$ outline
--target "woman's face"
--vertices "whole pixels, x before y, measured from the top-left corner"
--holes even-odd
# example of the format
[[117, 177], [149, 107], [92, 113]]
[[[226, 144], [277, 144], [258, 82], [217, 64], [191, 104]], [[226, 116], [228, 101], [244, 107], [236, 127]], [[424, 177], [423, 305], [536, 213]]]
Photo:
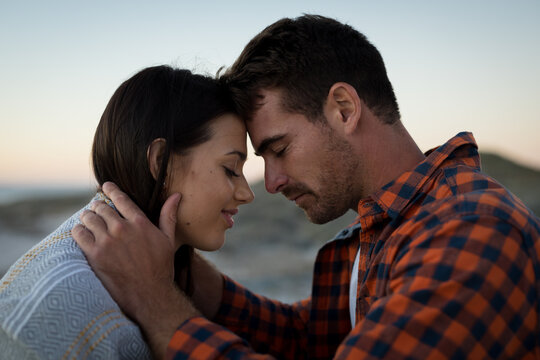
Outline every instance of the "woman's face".
[[252, 201], [254, 196], [243, 174], [243, 166], [246, 159], [247, 150], [246, 145], [246, 131], [243, 121], [234, 114], [226, 114], [213, 120], [210, 127], [212, 134], [211, 139], [191, 149], [188, 155], [173, 155], [170, 174], [166, 187], [168, 195], [177, 192], [182, 195], [177, 214], [176, 241], [177, 246], [185, 244], [190, 245], [197, 249], [208, 251], [218, 250], [223, 244], [225, 239], [225, 231], [234, 225], [233, 215], [237, 213], [239, 205], [246, 204]]

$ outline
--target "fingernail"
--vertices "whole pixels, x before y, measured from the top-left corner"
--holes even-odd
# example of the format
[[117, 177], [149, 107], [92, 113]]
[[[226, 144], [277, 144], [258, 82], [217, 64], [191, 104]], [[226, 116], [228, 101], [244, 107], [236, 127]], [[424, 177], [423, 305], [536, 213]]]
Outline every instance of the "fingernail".
[[94, 213], [92, 212], [94, 211], [86, 209], [81, 213], [80, 218], [82, 221], [83, 217], [90, 213]]
[[102, 188], [103, 192], [107, 193], [108, 189], [106, 189], [110, 186], [110, 182], [106, 181], [108, 182], [105, 182], [102, 186]]

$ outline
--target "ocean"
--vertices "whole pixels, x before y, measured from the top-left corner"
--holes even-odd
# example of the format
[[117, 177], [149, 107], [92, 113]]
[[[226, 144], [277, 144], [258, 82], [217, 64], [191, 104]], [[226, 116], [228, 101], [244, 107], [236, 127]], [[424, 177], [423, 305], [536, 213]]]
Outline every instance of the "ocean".
[[[254, 241], [253, 236], [246, 235], [245, 228], [254, 225], [247, 221], [237, 221], [234, 229], [228, 232], [226, 245], [220, 251], [209, 253], [204, 251], [203, 255], [216, 265], [220, 270], [259, 294], [290, 303], [310, 296], [312, 269], [318, 246], [300, 246], [288, 245], [287, 242], [269, 244], [262, 241]], [[0, 188], [0, 276], [4, 274], [15, 261], [33, 246], [53, 231], [65, 220], [85, 205], [93, 197], [93, 189], [78, 187], [65, 188], [59, 187], [37, 187], [5, 186]], [[279, 228], [279, 224], [273, 224], [272, 229]], [[243, 213], [241, 207], [239, 217]], [[260, 230], [262, 235], [261, 227], [255, 226]]]
[[9, 267], [14, 262], [29, 249], [60, 225], [67, 217], [83, 205], [90, 197], [92, 192], [89, 188], [79, 187], [44, 187], [16, 186], [0, 186], [0, 274], [4, 273]]

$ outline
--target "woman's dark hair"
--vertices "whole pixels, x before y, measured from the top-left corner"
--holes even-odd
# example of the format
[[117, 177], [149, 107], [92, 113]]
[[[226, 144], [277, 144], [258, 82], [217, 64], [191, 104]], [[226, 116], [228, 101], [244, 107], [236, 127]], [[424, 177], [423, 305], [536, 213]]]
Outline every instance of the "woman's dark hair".
[[220, 77], [228, 83], [239, 112], [244, 118], [249, 120], [257, 109], [261, 90], [278, 89], [283, 91], [282, 104], [285, 110], [305, 115], [311, 122], [322, 118], [324, 104], [331, 86], [338, 82], [347, 82], [355, 88], [359, 96], [375, 114], [385, 123], [392, 124], [399, 120], [400, 116], [397, 101], [391, 84], [388, 78], [383, 60], [377, 49], [367, 39], [364, 35], [347, 25], [330, 18], [316, 15], [305, 15], [294, 19], [284, 18], [267, 27], [248, 43], [234, 64]]
[[[92, 162], [95, 176], [100, 188], [105, 181], [112, 181], [135, 202], [154, 224], [158, 223], [160, 211], [165, 199], [164, 184], [167, 174], [167, 167], [171, 154], [186, 154], [193, 147], [207, 141], [212, 137], [210, 126], [212, 120], [226, 113], [234, 112], [234, 107], [225, 88], [215, 79], [168, 66], [155, 66], [140, 71], [120, 85], [111, 98], [101, 118], [95, 134], [92, 151]], [[147, 150], [152, 141], [158, 138], [166, 139], [166, 143], [158, 176], [155, 180], [151, 172], [147, 157]], [[188, 264], [193, 248], [182, 246], [177, 253], [175, 259], [176, 275], [180, 267]]]

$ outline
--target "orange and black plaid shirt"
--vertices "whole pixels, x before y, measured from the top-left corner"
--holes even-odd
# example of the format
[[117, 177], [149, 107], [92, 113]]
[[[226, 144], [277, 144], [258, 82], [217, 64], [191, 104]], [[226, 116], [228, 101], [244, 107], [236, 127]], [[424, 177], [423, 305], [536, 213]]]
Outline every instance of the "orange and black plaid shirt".
[[[167, 358], [221, 358], [346, 359], [387, 358], [391, 359], [466, 358], [540, 358], [539, 306], [540, 292], [540, 220], [519, 200], [498, 183], [481, 172], [477, 147], [471, 133], [461, 133], [442, 146], [429, 152], [425, 160], [413, 170], [405, 173], [359, 204], [357, 218], [354, 224], [320, 250], [315, 264], [312, 297], [289, 306], [252, 293], [226, 277], [222, 305], [213, 323], [201, 317], [191, 318], [178, 328], [168, 347]], [[353, 264], [358, 248], [360, 253], [356, 308], [356, 325], [352, 330], [349, 312], [349, 288]]]

